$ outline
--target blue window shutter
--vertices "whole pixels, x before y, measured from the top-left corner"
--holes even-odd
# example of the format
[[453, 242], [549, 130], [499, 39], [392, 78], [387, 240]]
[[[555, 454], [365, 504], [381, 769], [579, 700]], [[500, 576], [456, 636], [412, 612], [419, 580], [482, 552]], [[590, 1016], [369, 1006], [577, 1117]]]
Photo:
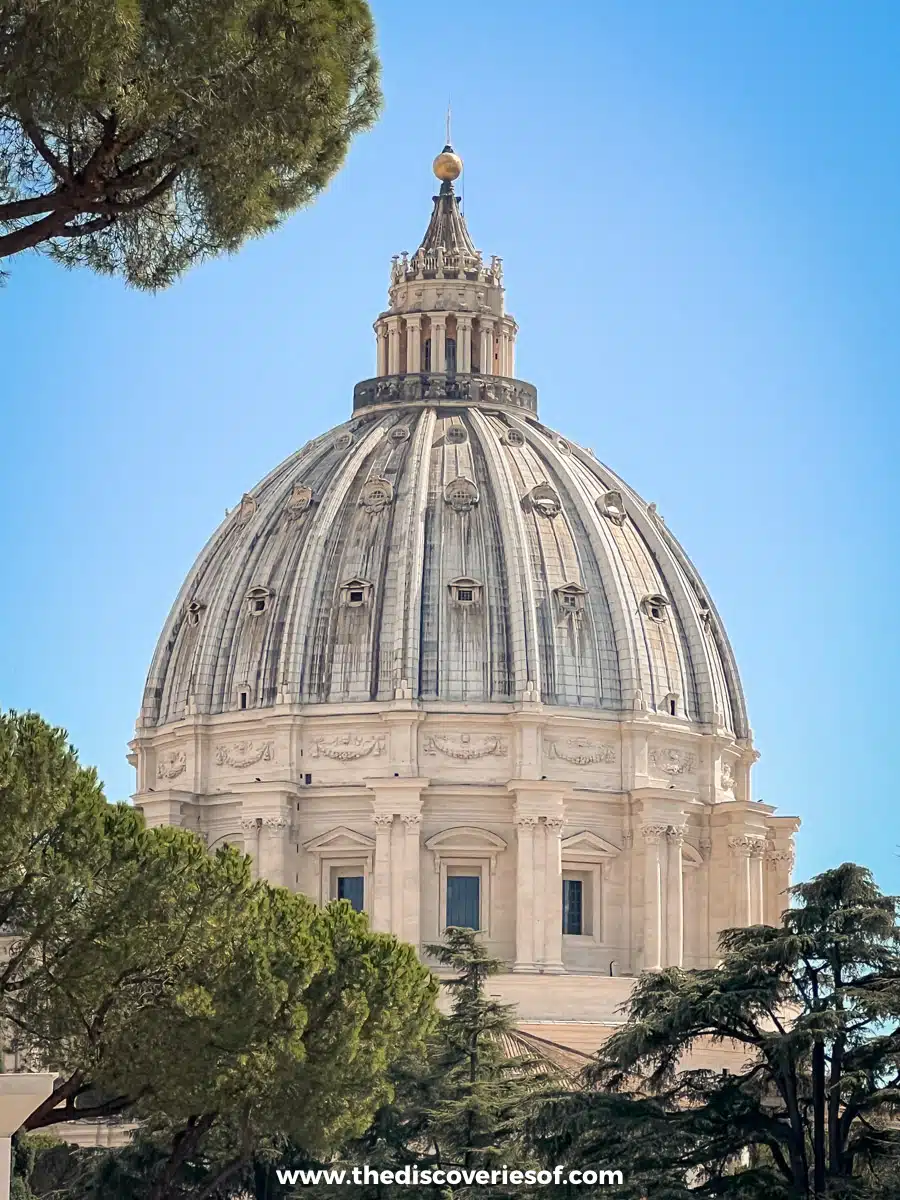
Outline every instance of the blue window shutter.
[[447, 876], [446, 927], [454, 927], [480, 929], [480, 876]]
[[340, 876], [337, 881], [337, 899], [347, 899], [355, 911], [362, 912], [364, 908], [364, 876]]
[[581, 935], [583, 931], [583, 881], [576, 879], [564, 879], [562, 883], [563, 893], [563, 933], [571, 935]]

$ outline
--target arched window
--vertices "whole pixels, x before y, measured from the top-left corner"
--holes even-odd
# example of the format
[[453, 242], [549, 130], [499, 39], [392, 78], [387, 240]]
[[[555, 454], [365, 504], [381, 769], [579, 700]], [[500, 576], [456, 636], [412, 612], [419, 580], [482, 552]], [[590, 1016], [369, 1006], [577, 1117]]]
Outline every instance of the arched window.
[[427, 372], [431, 370], [431, 337], [425, 339], [423, 347], [423, 370]]

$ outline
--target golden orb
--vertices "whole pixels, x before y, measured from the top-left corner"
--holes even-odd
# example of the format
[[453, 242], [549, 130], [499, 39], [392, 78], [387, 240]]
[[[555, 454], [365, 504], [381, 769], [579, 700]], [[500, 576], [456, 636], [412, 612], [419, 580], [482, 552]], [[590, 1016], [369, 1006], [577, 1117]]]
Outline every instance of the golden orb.
[[433, 173], [439, 180], [451, 182], [459, 177], [463, 168], [462, 158], [450, 150], [445, 150], [436, 157], [433, 163]]

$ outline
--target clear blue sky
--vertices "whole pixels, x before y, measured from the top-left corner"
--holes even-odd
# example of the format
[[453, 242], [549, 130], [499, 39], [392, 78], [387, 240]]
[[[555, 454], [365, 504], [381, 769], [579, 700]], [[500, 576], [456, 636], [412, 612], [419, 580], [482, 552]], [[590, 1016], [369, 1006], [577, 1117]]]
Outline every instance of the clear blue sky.
[[439, 6], [377, 0], [387, 108], [376, 130], [355, 143], [345, 169], [315, 207], [233, 258], [204, 266], [158, 297], [128, 292], [122, 284], [20, 256], [0, 300], [2, 501], [0, 619], [0, 706], [30, 707], [68, 728], [85, 761], [96, 763], [113, 799], [127, 798], [133, 782], [124, 756], [155, 640], [185, 572], [228, 506], [305, 440], [348, 417], [353, 383], [374, 373], [371, 321], [384, 304], [390, 255], [416, 246], [427, 221], [448, 91], [452, 93], [455, 144], [466, 160], [466, 211], [477, 246], [505, 257], [509, 307], [520, 323], [518, 373], [539, 385], [543, 420], [589, 447], [658, 507], [710, 585], [738, 655], [759, 749], [756, 795], [803, 819], [798, 869], [801, 876], [847, 858], [873, 866], [882, 885], [899, 890], [900, 581], [897, 568], [900, 268], [900, 29], [895, 1], [578, 0], [555, 6], [511, 0], [459, 0]]

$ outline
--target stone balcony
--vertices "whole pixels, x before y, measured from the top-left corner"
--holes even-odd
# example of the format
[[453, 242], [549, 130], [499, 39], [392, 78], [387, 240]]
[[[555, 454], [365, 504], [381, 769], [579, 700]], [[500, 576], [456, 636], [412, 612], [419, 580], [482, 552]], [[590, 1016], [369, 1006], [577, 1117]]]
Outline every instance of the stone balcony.
[[467, 374], [410, 373], [378, 377], [362, 381], [354, 385], [354, 413], [389, 406], [413, 407], [437, 404], [464, 407], [510, 408], [537, 415], [537, 390], [532, 384], [513, 378], [493, 375]]

